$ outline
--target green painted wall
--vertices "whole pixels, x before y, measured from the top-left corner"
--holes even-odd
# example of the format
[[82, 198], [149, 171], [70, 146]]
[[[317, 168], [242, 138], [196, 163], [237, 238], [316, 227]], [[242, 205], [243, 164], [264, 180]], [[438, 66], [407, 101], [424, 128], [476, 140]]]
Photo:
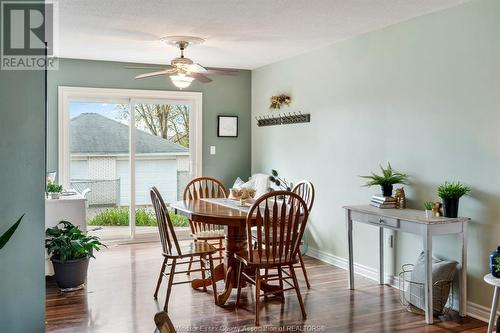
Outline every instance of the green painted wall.
[[[473, 196], [461, 201], [460, 214], [473, 218], [469, 228], [469, 299], [486, 307], [490, 305], [491, 291], [481, 280], [488, 271], [487, 256], [500, 242], [500, 0], [477, 0], [452, 8], [421, 17], [252, 71], [252, 116], [268, 114], [269, 96], [278, 93], [289, 93], [294, 101], [289, 110], [311, 112], [311, 124], [259, 128], [252, 123], [252, 172], [267, 171], [274, 168], [294, 180], [305, 178], [311, 180], [317, 187], [317, 200], [312, 214], [307, 237], [310, 246], [340, 257], [347, 257], [346, 248], [343, 204], [366, 203], [377, 189], [362, 188], [363, 181], [357, 176], [378, 168], [379, 163], [389, 162], [411, 175], [413, 184], [406, 187], [410, 206], [420, 208], [425, 200], [437, 199], [436, 186], [446, 179], [463, 181], [473, 187]], [[378, 262], [376, 231], [367, 225], [355, 228], [355, 259], [358, 263], [375, 268]], [[395, 264], [398, 271], [402, 263], [414, 262], [422, 247], [421, 239], [410, 235], [397, 235]], [[442, 257], [458, 258], [459, 250], [454, 237], [439, 237], [434, 239], [435, 253]]]
[[44, 161], [45, 119], [45, 87], [43, 71], [1, 71], [0, 74], [0, 179], [3, 189], [0, 193], [0, 235], [25, 212], [25, 218], [9, 242], [0, 252], [0, 333], [27, 333], [44, 331], [45, 290], [44, 265], [44, 193], [45, 171]]
[[[214, 76], [212, 83], [202, 84], [195, 81], [187, 91], [203, 92], [203, 174], [212, 176], [219, 179], [229, 186], [233, 183], [236, 177], [248, 177], [250, 173], [250, 100], [251, 73], [244, 70], [237, 76]], [[57, 170], [57, 86], [72, 86], [133, 89], [168, 90], [177, 90], [166, 77], [159, 77], [141, 80], [134, 80], [134, 76], [148, 71], [131, 70], [124, 68], [133, 64], [113, 62], [65, 59], [61, 59], [59, 63], [59, 70], [49, 72], [48, 80], [48, 170]], [[218, 114], [239, 115], [239, 138], [217, 138], [217, 118]], [[209, 148], [212, 144], [216, 146], [216, 155], [209, 155]]]

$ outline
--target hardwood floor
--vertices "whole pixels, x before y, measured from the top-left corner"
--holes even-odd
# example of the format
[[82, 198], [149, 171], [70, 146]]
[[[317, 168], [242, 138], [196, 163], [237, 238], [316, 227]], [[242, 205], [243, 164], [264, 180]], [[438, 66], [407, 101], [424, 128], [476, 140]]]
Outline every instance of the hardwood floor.
[[[47, 283], [46, 318], [46, 332], [111, 332], [128, 333], [153, 332], [155, 327], [153, 317], [162, 307], [167, 285], [162, 285], [158, 302], [153, 300], [153, 294], [162, 259], [159, 242], [139, 244], [114, 246], [97, 253], [97, 260], [91, 260], [87, 286], [85, 290], [64, 294], [60, 293], [51, 279]], [[407, 312], [400, 307], [398, 290], [387, 286], [380, 286], [373, 281], [356, 275], [356, 292], [346, 289], [347, 272], [306, 256], [305, 260], [312, 288], [307, 291], [302, 275], [298, 274], [308, 317], [307, 321], [302, 321], [299, 305], [294, 294], [288, 294], [284, 305], [277, 300], [264, 302], [261, 312], [261, 332], [273, 331], [271, 327], [292, 326], [292, 332], [301, 327], [314, 332], [486, 332], [486, 323], [470, 318], [460, 319], [455, 312], [431, 325], [424, 324], [424, 317]], [[226, 308], [215, 306], [210, 288], [208, 293], [192, 290], [188, 284], [173, 286], [169, 309], [169, 314], [178, 332], [191, 331], [219, 332], [228, 327], [233, 329], [254, 326], [254, 298], [251, 287], [242, 289], [241, 308], [234, 309], [236, 291], [231, 295]]]

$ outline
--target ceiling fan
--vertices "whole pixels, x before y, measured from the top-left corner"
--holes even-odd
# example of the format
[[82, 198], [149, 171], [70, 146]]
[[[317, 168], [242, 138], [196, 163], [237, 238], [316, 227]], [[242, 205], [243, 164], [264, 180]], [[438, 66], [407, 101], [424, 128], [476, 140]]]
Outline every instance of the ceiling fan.
[[237, 75], [239, 71], [235, 69], [216, 68], [210, 67], [205, 67], [184, 56], [184, 51], [189, 45], [203, 43], [204, 39], [198, 37], [188, 36], [169, 36], [161, 39], [162, 41], [170, 45], [174, 45], [180, 49], [180, 56], [171, 60], [171, 64], [164, 67], [126, 67], [130, 69], [162, 69], [158, 71], [142, 74], [135, 77], [135, 79], [141, 79], [163, 75], [167, 75], [175, 86], [181, 89], [189, 87], [193, 80], [197, 80], [203, 83], [207, 83], [213, 81], [204, 74], [229, 75]]

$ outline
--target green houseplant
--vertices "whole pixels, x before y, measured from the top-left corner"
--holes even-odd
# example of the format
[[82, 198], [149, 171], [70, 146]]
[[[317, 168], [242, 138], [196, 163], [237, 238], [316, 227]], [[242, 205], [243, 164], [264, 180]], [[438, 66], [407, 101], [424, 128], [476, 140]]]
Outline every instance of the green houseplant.
[[426, 216], [426, 218], [431, 218], [433, 216], [432, 211], [433, 203], [430, 201], [426, 201], [425, 203], [424, 201], [424, 205]]
[[25, 214], [23, 214], [11, 227], [0, 236], [0, 249], [1, 249], [5, 246], [12, 236], [18, 227]]
[[62, 291], [69, 291], [81, 288], [86, 280], [89, 258], [94, 258], [94, 251], [99, 251], [101, 246], [105, 246], [100, 242], [98, 237], [85, 235], [78, 227], [67, 221], [62, 221], [54, 227], [46, 229], [46, 235], [45, 246], [53, 264], [57, 284]]
[[46, 192], [50, 194], [52, 199], [59, 199], [60, 195], [60, 194], [63, 190], [63, 186], [56, 183], [50, 182], [49, 182], [46, 187]]
[[458, 212], [459, 200], [462, 196], [470, 194], [471, 190], [470, 187], [459, 182], [452, 182], [446, 181], [442, 184], [438, 186], [438, 196], [442, 199], [443, 203], [443, 213], [445, 217], [450, 217], [454, 218], [458, 216]]
[[400, 172], [393, 169], [389, 161], [385, 169], [381, 164], [380, 167], [382, 174], [378, 175], [373, 172], [369, 175], [365, 176], [361, 176], [361, 177], [369, 180], [364, 186], [370, 187], [376, 185], [381, 186], [382, 191], [382, 195], [388, 197], [392, 196], [393, 186], [395, 184], [409, 184], [408, 175]]

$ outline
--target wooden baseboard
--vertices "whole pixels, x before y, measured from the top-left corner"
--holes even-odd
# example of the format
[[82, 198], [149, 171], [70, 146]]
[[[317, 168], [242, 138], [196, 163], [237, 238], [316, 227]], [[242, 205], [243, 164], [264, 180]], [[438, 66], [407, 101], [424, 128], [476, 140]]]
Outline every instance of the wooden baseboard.
[[[309, 247], [306, 255], [340, 268], [346, 270], [348, 269], [348, 260], [344, 258], [313, 248]], [[467, 315], [473, 318], [486, 322], [488, 322], [490, 312], [490, 308], [468, 301], [467, 304]], [[379, 276], [378, 270], [367, 266], [356, 263], [354, 263], [354, 273], [378, 282]], [[385, 274], [385, 280], [387, 284], [399, 290], [399, 277], [393, 275]], [[458, 299], [453, 302], [453, 303], [458, 305]]]

